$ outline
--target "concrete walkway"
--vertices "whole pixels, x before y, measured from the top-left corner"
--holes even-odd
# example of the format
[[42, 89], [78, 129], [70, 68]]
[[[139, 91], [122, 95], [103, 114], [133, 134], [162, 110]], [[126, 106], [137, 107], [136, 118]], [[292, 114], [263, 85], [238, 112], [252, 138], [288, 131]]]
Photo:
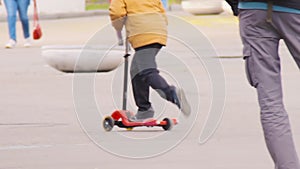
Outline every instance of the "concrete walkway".
[[[183, 57], [187, 63], [192, 63], [188, 66], [194, 73], [195, 80], [199, 85], [199, 91], [194, 93], [187, 88], [189, 97], [200, 97], [200, 110], [195, 118], [195, 123], [183, 139], [175, 146], [150, 158], [135, 159], [120, 157], [114, 153], [115, 148], [142, 152], [143, 149], [137, 150], [133, 147], [122, 147], [126, 144], [115, 139], [106, 139], [115, 134], [132, 138], [139, 138], [141, 142], [146, 142], [148, 138], [166, 134], [160, 129], [134, 129], [131, 133], [117, 128], [111, 133], [105, 133], [101, 131], [99, 142], [90, 139], [80, 124], [82, 119], [78, 119], [75, 111], [73, 91], [74, 75], [57, 71], [47, 65], [41, 56], [40, 47], [44, 45], [77, 45], [84, 44], [101, 28], [110, 23], [107, 15], [98, 15], [85, 17], [48, 20], [41, 20], [44, 35], [42, 39], [34, 42], [32, 48], [23, 48], [22, 43], [22, 34], [20, 24], [18, 24], [18, 46], [14, 49], [3, 49], [4, 45], [8, 38], [6, 22], [0, 22], [0, 96], [0, 131], [1, 135], [0, 144], [0, 168], [7, 169], [13, 168], [20, 169], [112, 169], [120, 168], [127, 169], [171, 168], [176, 169], [186, 168], [191, 169], [272, 169], [273, 165], [265, 146], [259, 119], [259, 110], [255, 90], [248, 85], [244, 71], [244, 63], [241, 57], [242, 48], [238, 32], [238, 23], [237, 19], [226, 13], [214, 16], [192, 16], [181, 11], [169, 14], [179, 17], [196, 27], [214, 46], [217, 54], [209, 58], [221, 61], [225, 77], [225, 88], [226, 96], [224, 112], [221, 122], [213, 136], [205, 144], [199, 144], [199, 136], [207, 117], [212, 99], [209, 77], [201, 64], [193, 64], [193, 57], [184, 56], [183, 46], [171, 41], [170, 50]], [[300, 89], [299, 71], [290, 56], [286, 47], [282, 44], [280, 51], [283, 65], [282, 69], [285, 104], [290, 116], [298, 150], [300, 151], [300, 123], [296, 120], [300, 119], [299, 93]], [[112, 72], [96, 75], [95, 83], [97, 87], [95, 97], [101, 100], [99, 104], [106, 106], [108, 116], [114, 109], [108, 89], [112, 89], [111, 84], [104, 83], [116, 76], [119, 69]], [[157, 145], [164, 144], [175, 140], [167, 139], [154, 140]], [[101, 143], [114, 145], [108, 151], [101, 148]], [[180, 124], [169, 133], [179, 133], [181, 128]], [[162, 65], [168, 66], [168, 61], [162, 60]], [[185, 36], [192, 37], [191, 33], [186, 31]], [[102, 119], [98, 119], [100, 128]], [[181, 25], [177, 25], [179, 31]], [[117, 94], [117, 98], [122, 96]]]

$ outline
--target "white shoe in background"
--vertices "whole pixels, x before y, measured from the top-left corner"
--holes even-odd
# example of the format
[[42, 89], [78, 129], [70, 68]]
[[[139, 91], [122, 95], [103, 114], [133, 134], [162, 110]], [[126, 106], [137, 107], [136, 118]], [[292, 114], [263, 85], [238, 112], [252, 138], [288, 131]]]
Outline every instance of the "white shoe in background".
[[30, 38], [26, 38], [24, 43], [24, 47], [31, 47], [32, 46], [31, 43], [31, 39]]
[[5, 48], [14, 48], [16, 45], [16, 41], [12, 39], [11, 38], [5, 46]]

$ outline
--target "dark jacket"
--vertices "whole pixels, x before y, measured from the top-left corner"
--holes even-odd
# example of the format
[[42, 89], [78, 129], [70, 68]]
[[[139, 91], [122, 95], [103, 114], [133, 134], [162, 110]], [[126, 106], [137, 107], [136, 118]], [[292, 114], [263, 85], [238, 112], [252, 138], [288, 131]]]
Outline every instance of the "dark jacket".
[[[276, 5], [286, 7], [297, 9], [299, 9], [300, 11], [300, 0], [271, 0], [275, 6]], [[230, 5], [235, 16], [239, 15], [238, 14], [238, 3], [239, 1], [242, 2], [268, 2], [269, 0], [226, 0], [226, 2]]]
[[[300, 10], [300, 0], [270, 0], [274, 2], [272, 3], [275, 5], [286, 7], [298, 9]], [[239, 1], [246, 2], [268, 2], [268, 0], [241, 0]]]

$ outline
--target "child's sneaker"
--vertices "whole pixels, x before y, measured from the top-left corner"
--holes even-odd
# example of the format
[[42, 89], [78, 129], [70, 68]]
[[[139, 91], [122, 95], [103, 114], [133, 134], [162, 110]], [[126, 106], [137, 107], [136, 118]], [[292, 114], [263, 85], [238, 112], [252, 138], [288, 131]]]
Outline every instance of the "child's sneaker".
[[16, 46], [16, 41], [12, 39], [11, 38], [5, 46], [5, 48], [12, 48]]
[[185, 116], [189, 116], [191, 113], [191, 108], [189, 103], [182, 88], [175, 88], [175, 90], [173, 90], [173, 96], [174, 100], [173, 103], [177, 105], [177, 106]]
[[138, 111], [133, 117], [129, 118], [130, 121], [139, 122], [143, 121], [147, 119], [153, 118], [154, 116], [154, 111], [152, 107], [151, 106], [148, 110], [144, 111]]
[[26, 38], [24, 43], [24, 47], [31, 47], [31, 39], [30, 38]]

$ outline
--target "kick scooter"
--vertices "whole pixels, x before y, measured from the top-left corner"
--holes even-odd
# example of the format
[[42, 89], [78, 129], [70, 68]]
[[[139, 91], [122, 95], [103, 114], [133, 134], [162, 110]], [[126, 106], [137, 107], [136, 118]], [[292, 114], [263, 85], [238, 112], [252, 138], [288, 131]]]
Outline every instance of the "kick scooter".
[[129, 120], [134, 116], [134, 113], [128, 110], [126, 110], [127, 100], [128, 77], [128, 69], [129, 55], [130, 57], [129, 50], [129, 44], [128, 40], [126, 40], [125, 45], [124, 66], [124, 73], [123, 94], [123, 101], [122, 110], [115, 110], [110, 116], [106, 116], [103, 120], [103, 126], [104, 130], [108, 132], [112, 130], [114, 126], [118, 126], [120, 128], [124, 128], [128, 130], [129, 131], [133, 129], [135, 127], [140, 127], [144, 126], [149, 127], [154, 127], [156, 126], [161, 127], [165, 130], [171, 130], [173, 126], [177, 124], [178, 123], [177, 119], [173, 118], [174, 119], [166, 118], [165, 118], [161, 121], [158, 120], [153, 118], [144, 120], [145, 121], [133, 121]]

